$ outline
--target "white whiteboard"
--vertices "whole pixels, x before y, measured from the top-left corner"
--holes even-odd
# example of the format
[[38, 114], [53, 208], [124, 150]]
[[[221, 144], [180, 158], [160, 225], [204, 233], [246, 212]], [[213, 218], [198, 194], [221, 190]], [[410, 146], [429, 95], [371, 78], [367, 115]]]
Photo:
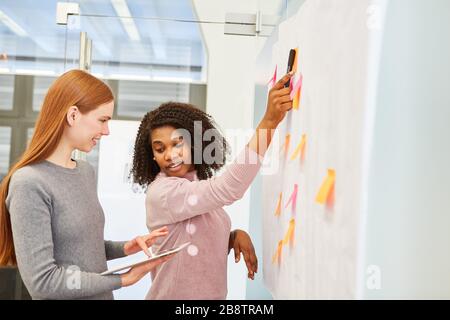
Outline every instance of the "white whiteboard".
[[[369, 131], [373, 121], [370, 98], [375, 86], [378, 67], [373, 65], [379, 46], [371, 40], [381, 32], [380, 19], [386, 1], [354, 0], [307, 0], [301, 7], [297, 14], [280, 24], [277, 43], [272, 47], [272, 70], [277, 66], [279, 79], [285, 71], [289, 49], [298, 47], [298, 61], [296, 79], [302, 74], [303, 80], [299, 109], [291, 111], [277, 131], [283, 144], [285, 135], [290, 134], [290, 143], [287, 156], [275, 142], [268, 153], [280, 160], [280, 167], [276, 174], [263, 176], [263, 205], [264, 209], [263, 238], [264, 281], [275, 299], [350, 299], [356, 297], [360, 230], [362, 200], [365, 195], [366, 162], [365, 153], [370, 136]], [[319, 204], [315, 198], [327, 176], [328, 169], [335, 170], [334, 205]], [[295, 230], [293, 246], [288, 243], [283, 245], [281, 259], [273, 261], [280, 240], [285, 238], [291, 219], [295, 219]], [[306, 138], [303, 161], [290, 159], [304, 134]], [[293, 215], [290, 206], [285, 207], [294, 189], [295, 184], [298, 188], [296, 208]], [[279, 215], [275, 215], [280, 193], [282, 193], [281, 211]]]

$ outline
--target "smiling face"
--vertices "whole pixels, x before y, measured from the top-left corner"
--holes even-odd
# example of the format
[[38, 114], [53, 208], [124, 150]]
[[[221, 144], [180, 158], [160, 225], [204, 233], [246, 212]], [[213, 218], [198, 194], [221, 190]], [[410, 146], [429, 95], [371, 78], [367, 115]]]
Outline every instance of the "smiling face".
[[67, 121], [69, 125], [66, 134], [73, 147], [74, 148], [84, 152], [88, 152], [92, 150], [103, 135], [109, 135], [108, 121], [112, 118], [114, 106], [114, 101], [103, 104], [87, 113], [83, 114], [74, 106], [69, 109], [67, 116]]
[[191, 154], [190, 145], [183, 136], [180, 131], [171, 126], [162, 126], [151, 131], [151, 147], [156, 161], [162, 172], [164, 172], [167, 176], [178, 177], [183, 177], [188, 172], [194, 170], [194, 166], [191, 163]]

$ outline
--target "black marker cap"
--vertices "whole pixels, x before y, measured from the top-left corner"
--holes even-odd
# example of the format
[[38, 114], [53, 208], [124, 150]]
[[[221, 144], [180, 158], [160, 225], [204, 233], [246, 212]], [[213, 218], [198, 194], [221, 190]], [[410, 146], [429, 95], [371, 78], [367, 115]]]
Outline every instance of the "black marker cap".
[[[296, 53], [295, 49], [291, 49], [289, 53], [289, 57], [288, 61], [287, 72], [288, 73], [292, 71], [295, 59]], [[290, 80], [288, 80], [288, 81], [285, 85], [286, 88], [290, 86]]]

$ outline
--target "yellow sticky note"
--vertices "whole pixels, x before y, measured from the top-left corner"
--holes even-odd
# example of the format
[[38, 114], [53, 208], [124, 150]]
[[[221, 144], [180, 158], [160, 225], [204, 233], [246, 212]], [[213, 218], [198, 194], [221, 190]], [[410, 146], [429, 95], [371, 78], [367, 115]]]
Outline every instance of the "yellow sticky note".
[[278, 262], [279, 265], [281, 262], [281, 258], [282, 252], [283, 240], [279, 241], [276, 253], [274, 255], [272, 258], [272, 263]]
[[294, 160], [299, 156], [297, 155], [301, 154], [301, 158], [303, 158], [303, 155], [306, 143], [306, 134], [303, 134], [301, 140], [299, 144], [292, 155], [290, 159], [290, 160]]
[[293, 101], [293, 110], [298, 110], [300, 105], [301, 92], [302, 90], [303, 75], [300, 73], [299, 77], [297, 80], [291, 93], [291, 98]]
[[291, 245], [292, 245], [294, 241], [295, 227], [295, 219], [291, 219], [289, 225], [289, 227], [284, 238], [283, 243], [285, 245], [287, 245], [290, 241]]
[[294, 110], [298, 110], [299, 108], [299, 101], [300, 89], [297, 89], [297, 90], [293, 99], [293, 105], [292, 103], [293, 109]]
[[285, 144], [281, 145], [279, 152], [281, 152], [279, 153], [284, 152], [286, 155], [287, 153], [288, 152], [291, 138], [291, 135], [290, 134], [286, 134], [284, 143]]
[[280, 192], [278, 200], [278, 202], [275, 212], [275, 216], [280, 216], [281, 212], [282, 195], [282, 192]]
[[280, 265], [281, 261], [282, 253], [282, 248], [283, 244], [282, 241], [279, 241], [278, 245], [277, 254], [278, 262]]
[[277, 258], [278, 254], [277, 256], [278, 251], [278, 249], [273, 256], [272, 259], [272, 263], [274, 264], [277, 260]]
[[334, 185], [335, 181], [335, 170], [331, 169], [328, 169], [328, 174], [323, 183], [317, 195], [316, 200], [318, 203], [323, 204], [326, 202]]

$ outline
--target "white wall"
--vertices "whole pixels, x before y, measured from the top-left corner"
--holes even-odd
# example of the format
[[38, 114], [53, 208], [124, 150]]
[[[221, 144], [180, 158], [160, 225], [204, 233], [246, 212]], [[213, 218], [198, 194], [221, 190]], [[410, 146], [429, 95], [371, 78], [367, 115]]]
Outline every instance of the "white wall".
[[448, 87], [450, 80], [450, 2], [446, 0], [425, 1], [419, 0], [392, 0], [387, 11], [384, 40], [381, 58], [373, 147], [370, 166], [365, 266], [375, 265], [379, 267], [381, 288], [366, 287], [366, 281], [378, 273], [370, 269], [362, 283], [362, 298], [371, 299], [450, 299], [450, 235], [449, 231], [450, 221], [450, 171], [448, 167], [450, 162], [449, 138], [450, 134], [450, 91]]
[[[253, 124], [254, 79], [256, 58], [266, 38], [243, 36], [224, 35], [224, 24], [200, 24], [201, 31], [203, 36], [207, 52], [207, 97], [206, 110], [216, 121], [223, 131], [230, 129], [247, 129], [252, 128]], [[194, 8], [197, 14], [197, 19], [201, 21], [225, 21], [226, 12], [256, 13], [260, 2], [255, 0], [247, 1], [230, 0], [226, 1], [192, 0]], [[247, 272], [244, 263], [234, 264], [234, 255], [230, 254], [228, 270], [228, 299], [245, 299], [246, 289], [246, 278]], [[226, 209], [232, 219], [232, 228], [248, 230], [249, 226], [250, 202], [249, 191], [244, 198]], [[239, 146], [231, 151], [239, 153]], [[263, 104], [260, 108], [266, 108]]]
[[[145, 194], [142, 190], [134, 192], [127, 178], [131, 165], [135, 138], [139, 127], [140, 121], [131, 121], [111, 120], [109, 124], [111, 134], [102, 138], [99, 153], [98, 179], [97, 188], [99, 199], [105, 214], [105, 239], [116, 241], [128, 241], [139, 235], [147, 234], [145, 205]], [[150, 273], [134, 285], [114, 291], [115, 299], [130, 299], [143, 300], [149, 290], [151, 285], [151, 278]], [[139, 261], [146, 256], [142, 253], [119, 259], [108, 261], [108, 269]]]

